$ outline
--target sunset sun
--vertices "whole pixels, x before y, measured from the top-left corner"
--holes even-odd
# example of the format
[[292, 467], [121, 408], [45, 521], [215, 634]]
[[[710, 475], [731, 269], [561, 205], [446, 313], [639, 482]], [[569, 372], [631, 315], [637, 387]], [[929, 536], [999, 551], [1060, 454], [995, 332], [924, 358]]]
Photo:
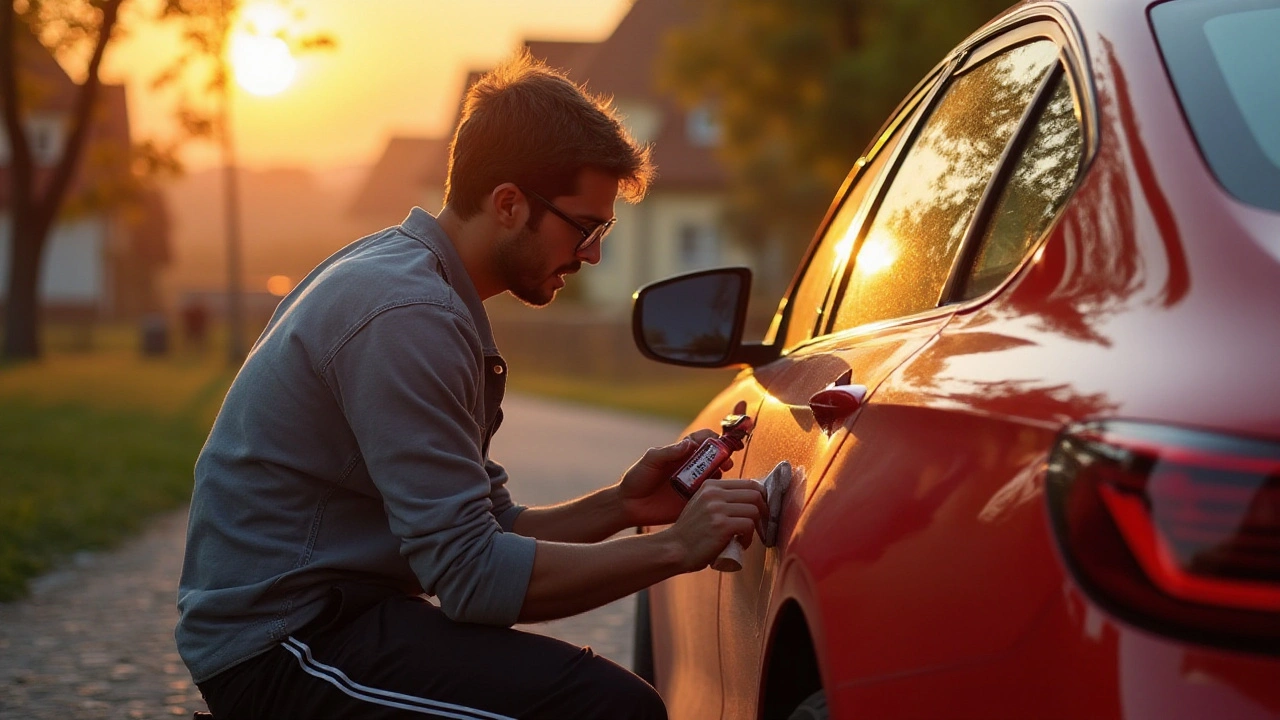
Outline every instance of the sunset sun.
[[287, 43], [275, 34], [287, 23], [287, 15], [281, 7], [270, 5], [254, 5], [246, 8], [240, 26], [232, 35], [230, 49], [230, 59], [237, 82], [249, 93], [261, 96], [274, 95], [286, 89], [292, 82], [296, 74], [297, 64]]

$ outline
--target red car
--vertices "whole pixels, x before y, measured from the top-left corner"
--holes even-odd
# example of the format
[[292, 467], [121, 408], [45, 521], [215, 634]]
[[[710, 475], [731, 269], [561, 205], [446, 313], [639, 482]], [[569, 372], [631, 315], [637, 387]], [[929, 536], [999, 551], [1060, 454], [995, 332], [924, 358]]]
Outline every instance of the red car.
[[1280, 718], [1280, 0], [1073, 0], [1016, 5], [949, 55], [901, 104], [840, 189], [762, 343], [742, 341], [751, 274], [742, 268], [707, 271], [650, 284], [635, 297], [636, 343], [651, 358], [682, 365], [745, 368], [690, 426], [714, 426], [743, 400], [757, 425], [731, 474], [760, 479], [784, 459], [795, 468], [775, 548], [754, 541], [736, 574], [707, 570], [666, 581], [641, 598], [637, 646], [674, 718]]

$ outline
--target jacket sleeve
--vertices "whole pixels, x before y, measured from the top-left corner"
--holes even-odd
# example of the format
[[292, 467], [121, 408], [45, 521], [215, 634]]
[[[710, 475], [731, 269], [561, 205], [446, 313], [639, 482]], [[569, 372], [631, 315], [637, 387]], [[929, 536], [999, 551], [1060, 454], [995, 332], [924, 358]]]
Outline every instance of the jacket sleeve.
[[528, 586], [536, 544], [533, 539], [503, 531], [493, 504], [496, 498], [506, 503], [507, 522], [514, 522], [515, 513], [501, 481], [496, 485], [481, 450], [484, 430], [475, 413], [480, 410], [482, 353], [478, 336], [469, 321], [444, 304], [421, 302], [384, 309], [352, 331], [323, 371], [353, 431], [371, 477], [381, 495], [390, 530], [401, 540], [401, 550], [427, 593], [437, 596], [445, 613], [453, 620], [503, 626], [516, 622]]
[[516, 518], [526, 507], [514, 503], [506, 486], [508, 478], [505, 468], [492, 460], [486, 460], [486, 467], [490, 480], [490, 499], [492, 506], [492, 511], [504, 531], [511, 532]]

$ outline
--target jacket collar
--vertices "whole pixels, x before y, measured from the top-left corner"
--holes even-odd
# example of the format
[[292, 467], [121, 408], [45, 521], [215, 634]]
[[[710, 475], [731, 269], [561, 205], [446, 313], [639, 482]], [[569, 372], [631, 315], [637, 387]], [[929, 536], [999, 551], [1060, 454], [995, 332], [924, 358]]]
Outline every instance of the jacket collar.
[[419, 207], [414, 207], [400, 226], [403, 231], [425, 245], [440, 261], [444, 278], [462, 300], [473, 320], [479, 333], [483, 351], [487, 355], [499, 355], [485, 307], [451, 240], [433, 216]]

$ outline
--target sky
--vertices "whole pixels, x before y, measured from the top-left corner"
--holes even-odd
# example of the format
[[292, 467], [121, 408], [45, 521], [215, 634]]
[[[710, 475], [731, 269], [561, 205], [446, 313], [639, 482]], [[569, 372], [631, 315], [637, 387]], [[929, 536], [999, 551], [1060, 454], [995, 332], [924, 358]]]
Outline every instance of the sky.
[[[394, 135], [448, 135], [467, 70], [491, 66], [517, 48], [522, 38], [600, 41], [609, 34], [630, 7], [630, 0], [294, 0], [292, 6], [306, 13], [298, 28], [303, 33], [326, 32], [338, 43], [336, 49], [299, 56], [293, 83], [277, 95], [255, 96], [237, 85], [232, 101], [237, 158], [242, 166], [259, 169], [284, 166], [326, 169], [366, 165], [376, 160], [388, 138]], [[151, 90], [150, 81], [179, 49], [175, 26], [164, 30], [135, 23], [130, 34], [108, 50], [101, 75], [105, 81], [128, 85], [130, 117], [135, 140], [172, 137], [171, 97]], [[208, 142], [188, 144], [182, 155], [189, 171], [218, 165], [217, 148]], [[246, 5], [271, 4], [277, 0], [247, 0]]]

